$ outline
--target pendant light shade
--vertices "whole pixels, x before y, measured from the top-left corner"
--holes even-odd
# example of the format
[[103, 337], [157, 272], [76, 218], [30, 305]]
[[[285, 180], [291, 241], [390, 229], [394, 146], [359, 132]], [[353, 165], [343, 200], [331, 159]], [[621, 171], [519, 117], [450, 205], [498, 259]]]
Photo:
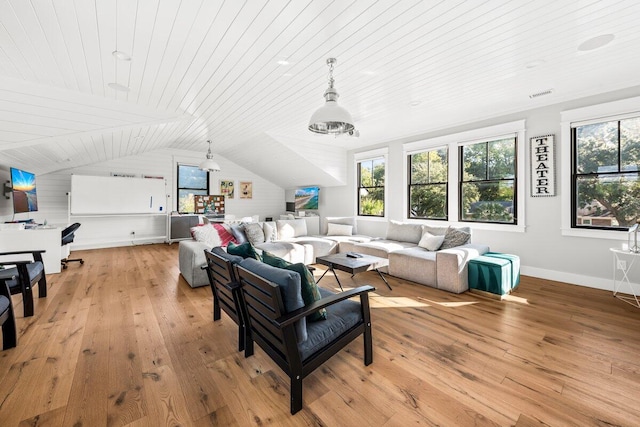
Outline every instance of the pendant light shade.
[[218, 172], [221, 170], [219, 164], [213, 160], [213, 156], [211, 150], [211, 140], [208, 140], [209, 148], [206, 156], [206, 160], [201, 163], [200, 162], [199, 169], [204, 170], [210, 172]]
[[334, 58], [330, 58], [326, 60], [329, 67], [329, 86], [325, 92], [324, 95], [326, 101], [324, 106], [320, 107], [311, 117], [308, 128], [311, 132], [322, 134], [335, 134], [335, 135], [352, 132], [354, 131], [354, 127], [353, 120], [349, 112], [345, 109], [337, 104], [337, 100], [339, 96], [334, 86], [333, 71], [334, 66], [338, 61]]

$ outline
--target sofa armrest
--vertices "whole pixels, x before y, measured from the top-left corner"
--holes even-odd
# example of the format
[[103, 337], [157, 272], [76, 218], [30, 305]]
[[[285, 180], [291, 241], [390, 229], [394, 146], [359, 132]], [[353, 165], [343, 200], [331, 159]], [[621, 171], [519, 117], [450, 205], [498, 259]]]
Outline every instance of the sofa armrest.
[[206, 259], [204, 253], [204, 249], [212, 249], [205, 243], [192, 240], [183, 240], [179, 242], [179, 266], [180, 272], [190, 286], [193, 287], [204, 286], [210, 284], [205, 270], [201, 270], [201, 266], [206, 265]]
[[436, 252], [436, 266], [437, 288], [456, 293], [461, 293], [468, 290], [468, 284], [467, 269], [468, 261], [489, 251], [489, 247], [485, 244], [467, 244], [448, 249], [441, 250]]

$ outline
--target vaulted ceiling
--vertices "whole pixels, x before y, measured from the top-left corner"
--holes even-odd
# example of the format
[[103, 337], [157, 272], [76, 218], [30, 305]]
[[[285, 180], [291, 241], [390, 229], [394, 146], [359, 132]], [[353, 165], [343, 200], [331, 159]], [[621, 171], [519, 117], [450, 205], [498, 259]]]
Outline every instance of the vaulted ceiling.
[[[306, 184], [337, 185], [344, 181], [345, 151], [468, 122], [640, 84], [640, 1], [475, 0], [382, 0], [378, 1], [282, 0], [0, 0], [0, 165], [23, 167], [40, 174], [163, 148], [177, 148], [206, 153], [208, 138], [214, 142], [214, 153], [242, 165], [284, 187]], [[339, 59], [334, 75], [342, 106], [352, 112], [360, 137], [315, 136], [306, 129], [310, 115], [325, 102], [322, 95], [327, 85], [327, 57]], [[615, 36], [609, 44], [594, 50], [577, 49], [585, 40], [608, 34]], [[116, 50], [132, 57], [124, 61], [111, 54]], [[127, 92], [112, 89], [110, 82], [130, 88]], [[549, 95], [530, 97], [551, 90]]]

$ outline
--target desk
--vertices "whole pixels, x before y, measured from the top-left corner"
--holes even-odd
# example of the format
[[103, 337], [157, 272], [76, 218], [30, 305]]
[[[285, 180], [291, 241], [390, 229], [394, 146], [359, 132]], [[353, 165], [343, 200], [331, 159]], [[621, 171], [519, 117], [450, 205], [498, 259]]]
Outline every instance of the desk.
[[[0, 252], [18, 251], [25, 250], [45, 250], [46, 252], [42, 254], [46, 274], [60, 273], [61, 267], [62, 250], [61, 245], [62, 228], [51, 226], [45, 226], [37, 228], [20, 230], [0, 230]], [[7, 255], [6, 260], [12, 260]], [[23, 257], [18, 259], [25, 259]]]
[[[640, 253], [630, 252], [631, 251], [615, 248], [610, 248], [610, 250], [613, 254], [614, 267], [613, 278], [613, 295], [618, 298], [636, 307], [640, 308], [640, 302], [632, 284], [629, 279], [628, 274], [634, 264], [640, 257]], [[620, 295], [620, 288], [625, 284], [629, 287], [630, 294]], [[618, 272], [619, 270], [622, 276], [620, 280], [617, 280]]]

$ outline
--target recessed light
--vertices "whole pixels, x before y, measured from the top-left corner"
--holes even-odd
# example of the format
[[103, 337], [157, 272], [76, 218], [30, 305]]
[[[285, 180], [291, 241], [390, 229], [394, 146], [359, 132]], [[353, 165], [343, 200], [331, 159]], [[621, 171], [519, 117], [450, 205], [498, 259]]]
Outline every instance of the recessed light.
[[416, 100], [415, 101], [411, 101], [408, 106], [415, 107], [419, 106], [422, 102], [423, 101]]
[[289, 61], [282, 59], [284, 60], [279, 60], [278, 59], [277, 64], [284, 66], [291, 64], [289, 62]]
[[294, 74], [290, 73], [285, 73], [281, 75], [284, 77], [290, 77]]
[[604, 34], [589, 39], [583, 42], [578, 46], [577, 51], [589, 51], [597, 49], [602, 47], [610, 43], [615, 38], [615, 34]]
[[123, 61], [129, 61], [132, 59], [130, 55], [126, 53], [121, 51], [116, 50], [112, 52], [112, 55], [117, 59]]
[[525, 64], [525, 68], [530, 69], [536, 68], [537, 67], [545, 63], [545, 61], [543, 60], [534, 60]]
[[361, 74], [371, 76], [378, 74], [374, 71], [370, 70], [365, 70], [361, 71]]
[[108, 83], [108, 86], [112, 89], [116, 90], [117, 91], [126, 92], [130, 91], [130, 88], [126, 86], [122, 85], [118, 83]]

